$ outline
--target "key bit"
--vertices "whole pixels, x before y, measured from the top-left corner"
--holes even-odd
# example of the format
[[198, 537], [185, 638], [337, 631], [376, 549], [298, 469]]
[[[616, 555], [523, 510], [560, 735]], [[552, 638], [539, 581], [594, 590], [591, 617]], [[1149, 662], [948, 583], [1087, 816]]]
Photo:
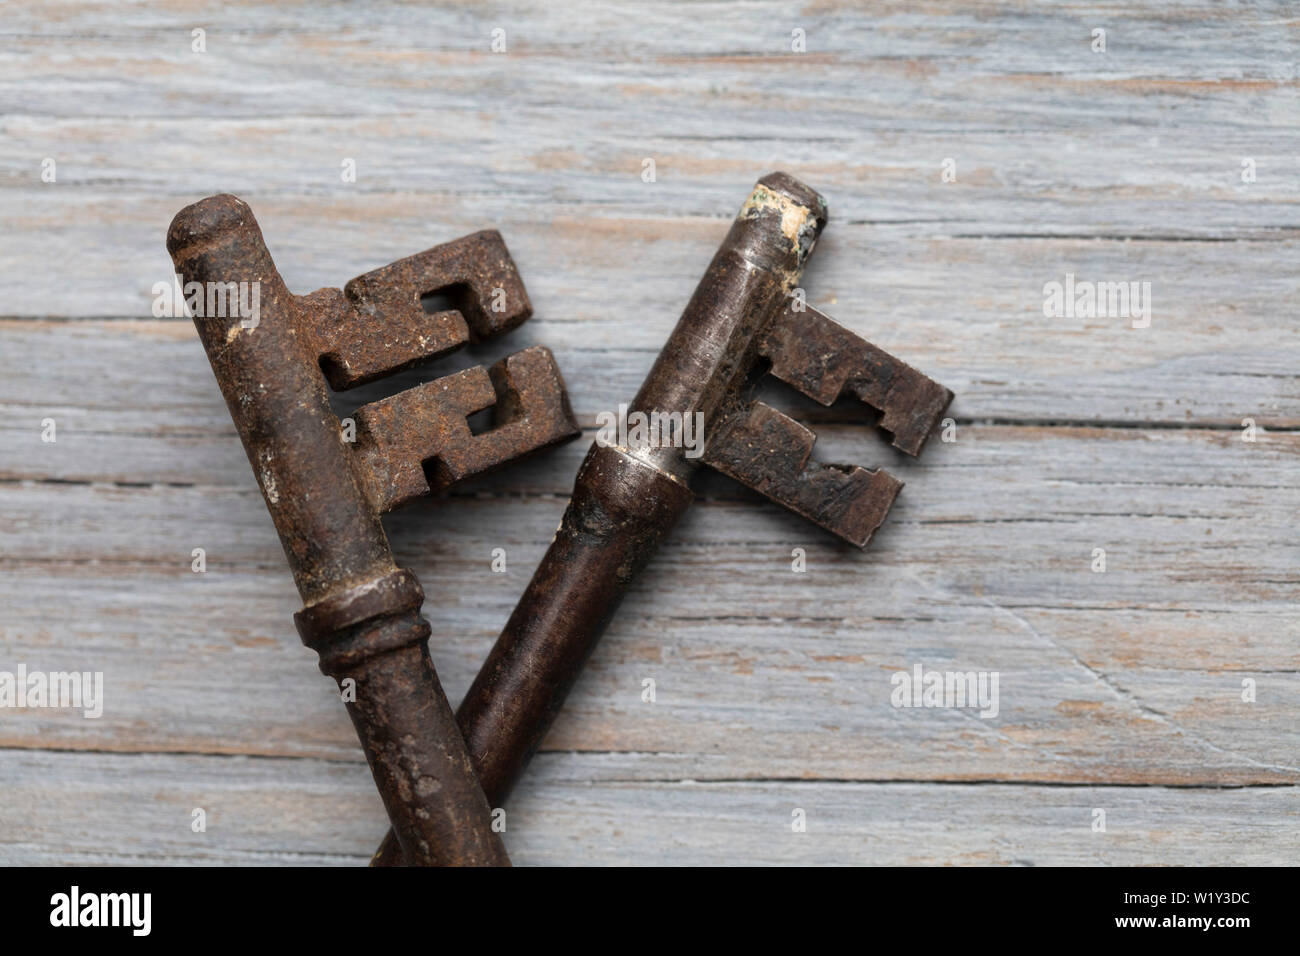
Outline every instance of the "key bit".
[[[820, 311], [790, 297], [757, 340], [757, 353], [770, 362], [768, 373], [828, 408], [848, 393], [880, 414], [876, 426], [890, 436], [893, 446], [916, 457], [953, 397], [951, 392], [926, 376], [841, 326]], [[704, 462], [860, 548], [866, 546], [903, 484], [883, 470], [870, 471], [856, 466], [823, 465], [810, 461], [815, 433], [765, 403], [756, 400], [720, 420], [706, 446]]]
[[[814, 432], [753, 396], [764, 370], [826, 406], [850, 394], [880, 414], [878, 425], [904, 453], [917, 455], [953, 397], [951, 392], [792, 296], [827, 219], [826, 205], [821, 195], [784, 173], [761, 178], [743, 206], [631, 407], [632, 413], [690, 416], [704, 414], [703, 458], [688, 458], [683, 447], [593, 445], [579, 471], [573, 495], [551, 546], [456, 714], [481, 783], [494, 806], [501, 805], [543, 736], [631, 582], [691, 503], [690, 481], [701, 462], [728, 475], [859, 547], [867, 545], [903, 484], [883, 471], [813, 461]], [[399, 863], [402, 853], [390, 834], [372, 861], [376, 866]]]
[[[167, 243], [179, 277], [209, 290], [234, 290], [244, 282], [258, 290], [256, 317], [212, 306], [209, 294], [194, 312], [195, 323], [279, 535], [304, 606], [294, 617], [304, 643], [319, 652], [321, 671], [355, 692], [343, 695], [405, 860], [418, 865], [509, 865], [507, 856], [428, 653], [429, 624], [419, 615], [424, 594], [413, 573], [396, 567], [380, 513], [579, 434], [559, 372], [548, 349], [536, 346], [510, 356], [489, 371], [477, 367], [418, 386], [357, 410], [355, 444], [347, 440], [326, 388], [347, 389], [513, 329], [532, 313], [522, 282], [499, 234], [490, 230], [447, 243], [355, 278], [343, 288], [293, 296], [278, 273], [249, 206], [233, 196], [219, 194], [182, 209], [169, 228]], [[494, 428], [472, 435], [465, 416], [489, 407], [494, 407]], [[456, 307], [426, 315], [420, 302], [437, 292]]]

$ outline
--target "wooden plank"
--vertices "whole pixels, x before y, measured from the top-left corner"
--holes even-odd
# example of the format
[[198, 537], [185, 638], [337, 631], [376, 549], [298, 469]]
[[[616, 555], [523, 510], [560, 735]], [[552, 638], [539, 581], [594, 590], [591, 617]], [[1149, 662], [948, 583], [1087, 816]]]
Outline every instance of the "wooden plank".
[[[1141, 787], [1048, 787], [1000, 784], [944, 785], [773, 781], [701, 783], [679, 776], [690, 767], [654, 754], [541, 755], [507, 810], [505, 841], [517, 865], [659, 865], [667, 858], [684, 865], [755, 864], [812, 864], [1207, 865], [1230, 859], [1249, 866], [1292, 863], [1300, 844], [1294, 822], [1299, 794], [1295, 786], [1228, 789]], [[362, 765], [313, 760], [277, 760], [168, 754], [127, 756], [3, 750], [0, 763], [11, 796], [0, 807], [0, 864], [29, 865], [57, 860], [86, 865], [138, 863], [178, 865], [362, 864], [383, 828], [383, 811]], [[206, 811], [206, 832], [190, 829], [195, 807]], [[806, 832], [793, 831], [794, 810], [804, 810]], [[1105, 811], [1105, 832], [1092, 831], [1097, 809]]]
[[[974, 427], [915, 465], [892, 517], [867, 553], [842, 546], [721, 478], [702, 483], [703, 497], [638, 582], [546, 746], [566, 750], [667, 750], [721, 759], [732, 776], [981, 779], [1253, 783], [1295, 779], [1294, 736], [1284, 729], [1296, 673], [1295, 550], [1288, 531], [1295, 494], [1280, 494], [1294, 465], [1296, 435], [1251, 444], [1220, 431]], [[118, 487], [20, 482], [0, 487], [6, 573], [0, 584], [13, 615], [3, 630], [6, 656], [41, 670], [105, 670], [114, 703], [100, 721], [57, 711], [30, 711], [6, 722], [4, 742], [12, 746], [359, 756], [342, 710], [288, 623], [297, 602], [259, 496], [248, 477], [245, 488]], [[522, 489], [504, 474], [486, 488], [390, 518], [397, 558], [426, 581], [435, 630], [434, 656], [453, 700], [464, 691], [556, 525], [581, 447], [574, 444], [527, 473]], [[999, 671], [1006, 700], [994, 721], [951, 711], [899, 711], [890, 704], [891, 675], [924, 668]], [[831, 461], [861, 453], [859, 429], [828, 425]], [[639, 696], [646, 677], [659, 682], [663, 704], [644, 706]], [[190, 571], [192, 548], [206, 548], [207, 572]], [[1257, 703], [1240, 701], [1244, 677], [1257, 682]], [[806, 549], [808, 572], [790, 571], [795, 547]], [[489, 570], [495, 547], [506, 550], [507, 573]], [[1107, 550], [1107, 572], [1092, 571], [1094, 547]]]
[[[21, 320], [0, 323], [0, 478], [244, 486], [248, 470], [214, 379], [189, 321], [55, 322]], [[951, 413], [960, 422], [1143, 424], [1236, 429], [1248, 418], [1264, 431], [1300, 429], [1300, 358], [1281, 343], [1261, 350], [1256, 343], [1274, 341], [1272, 332], [1242, 330], [1239, 351], [1223, 351], [1212, 325], [1200, 335], [1172, 331], [1143, 359], [1119, 347], [1118, 335], [1140, 336], [1153, 330], [1113, 329], [1088, 346], [1089, 334], [1073, 338], [1009, 326], [1003, 333], [1007, 352], [986, 352], [973, 328], [965, 341], [932, 347], [923, 342], [924, 329], [899, 325], [878, 334], [861, 323], [856, 328], [959, 391]], [[534, 320], [507, 340], [339, 397], [342, 416], [366, 401], [471, 364], [492, 360], [533, 343], [547, 344], [557, 355], [581, 423], [594, 429], [597, 414], [630, 400], [653, 360], [654, 350], [615, 347], [570, 325]], [[823, 410], [780, 386], [771, 389], [771, 402], [811, 422], [864, 420], [858, 408]], [[1053, 343], [1051, 353], [1009, 345], [1039, 335]], [[676, 314], [664, 311], [655, 322], [660, 337], [666, 337]], [[54, 419], [57, 442], [42, 442], [43, 421]], [[1088, 365], [1084, 354], [1095, 348], [1094, 357], [1108, 369]], [[960, 368], [944, 369], [945, 361], [960, 363]], [[583, 325], [589, 331], [606, 323]]]
[[[693, 510], [667, 546], [713, 558], [712, 548], [761, 547], [777, 571], [788, 571], [790, 547], [812, 548], [830, 566], [827, 573], [858, 576], [864, 566], [923, 564], [935, 571], [934, 554], [947, 554], [945, 579], [968, 587], [973, 581], [997, 581], [990, 593], [1024, 603], [1038, 594], [1055, 594], [1082, 604], [1096, 600], [1195, 607], [1287, 601], [1282, 587], [1294, 581], [1294, 547], [1286, 524], [1295, 502], [1289, 480], [1299, 439], [1292, 433], [1271, 434], [1251, 444], [1234, 431], [1218, 431], [972, 426], [959, 429], [956, 443], [935, 442], [923, 460], [909, 462], [855, 425], [824, 425], [818, 454], [826, 461], [883, 465], [908, 482], [880, 536], [862, 556], [723, 478], [706, 474], [700, 484], [702, 507]], [[279, 567], [282, 555], [245, 462], [230, 462], [231, 486], [171, 487], [16, 481], [0, 486], [5, 559], [51, 564], [87, 558], [188, 571], [191, 549], [204, 546], [215, 566]], [[546, 545], [586, 446], [578, 441], [537, 460], [536, 466], [499, 473], [441, 502], [422, 502], [389, 518], [395, 547], [404, 561], [445, 554], [470, 564], [499, 543]], [[1107, 575], [1090, 572], [1093, 547], [1109, 547]], [[726, 568], [742, 589], [748, 575]], [[520, 519], [539, 507], [541, 517]], [[685, 569], [684, 582], [699, 569]]]

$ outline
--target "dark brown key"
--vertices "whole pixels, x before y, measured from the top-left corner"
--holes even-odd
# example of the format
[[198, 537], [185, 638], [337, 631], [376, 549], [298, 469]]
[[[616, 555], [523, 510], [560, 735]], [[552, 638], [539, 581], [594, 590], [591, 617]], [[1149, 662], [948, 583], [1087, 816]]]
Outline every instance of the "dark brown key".
[[[548, 349], [533, 346], [487, 369], [474, 367], [360, 408], [355, 414], [355, 442], [331, 409], [326, 384], [342, 390], [452, 351], [469, 341], [503, 333], [527, 319], [532, 307], [499, 233], [488, 231], [447, 243], [353, 279], [345, 288], [291, 295], [277, 271], [249, 206], [232, 196], [220, 194], [183, 209], [169, 227], [167, 245], [184, 286], [197, 281], [193, 318], [279, 535], [305, 607], [294, 616], [303, 642], [320, 653], [320, 670], [338, 681], [405, 859], [419, 865], [506, 865], [510, 864], [428, 653], [429, 624], [420, 616], [423, 592], [411, 572], [397, 568], [379, 516], [391, 508], [579, 434], [558, 369]], [[465, 416], [493, 407], [494, 428], [472, 435]], [[446, 294], [456, 308], [426, 315], [420, 301], [433, 292]]]
[[[880, 413], [879, 425], [902, 451], [916, 456], [953, 397], [946, 389], [791, 296], [827, 217], [821, 195], [780, 172], [761, 179], [741, 210], [628, 413], [704, 417], [704, 456], [691, 459], [683, 447], [593, 446], [580, 469], [571, 500], [553, 542], [457, 713], [482, 787], [495, 807], [501, 805], [541, 740], [631, 582], [691, 503], [690, 480], [702, 461], [862, 548], [867, 544], [903, 485], [887, 473], [853, 466], [824, 465], [811, 459], [814, 433], [753, 397], [754, 385], [766, 362], [772, 375], [825, 405], [851, 394]], [[374, 858], [375, 865], [399, 864], [401, 856], [391, 834]]]

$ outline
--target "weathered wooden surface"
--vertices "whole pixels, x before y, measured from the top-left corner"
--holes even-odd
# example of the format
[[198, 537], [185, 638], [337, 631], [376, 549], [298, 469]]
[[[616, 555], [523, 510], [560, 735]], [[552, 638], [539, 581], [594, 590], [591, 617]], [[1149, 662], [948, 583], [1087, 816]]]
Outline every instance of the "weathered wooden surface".
[[[103, 670], [106, 710], [97, 721], [54, 709], [0, 710], [0, 863], [362, 863], [386, 826], [345, 713], [292, 632], [296, 595], [253, 479], [189, 320], [151, 317], [152, 284], [171, 275], [162, 235], [176, 209], [215, 190], [250, 201], [289, 286], [304, 293], [485, 225], [502, 230], [530, 289], [537, 317], [507, 341], [339, 399], [343, 409], [415, 381], [539, 342], [556, 351], [587, 440], [387, 520], [398, 554], [429, 592], [434, 657], [452, 699], [463, 693], [554, 529], [598, 413], [632, 397], [753, 179], [782, 167], [826, 193], [832, 220], [806, 281], [810, 301], [956, 390], [957, 442], [933, 442], [920, 462], [903, 461], [841, 408], [821, 410], [774, 389], [772, 399], [817, 424], [821, 458], [887, 467], [908, 483], [884, 529], [861, 555], [716, 476], [630, 596], [509, 808], [507, 842], [517, 863], [1293, 863], [1300, 859], [1300, 618], [1295, 611], [1300, 385], [1294, 305], [1300, 292], [1300, 22], [1286, 4], [942, 5], [738, 4], [378, 5], [5, 3], [0, 29], [0, 669]], [[1071, 272], [1083, 280], [1151, 282], [1152, 323], [1044, 318], [1042, 286]], [[1000, 673], [1000, 713], [891, 707], [891, 674], [915, 667]], [[41, 419], [56, 419], [58, 442], [41, 442]], [[191, 53], [192, 28], [206, 29], [207, 53]], [[190, 831], [193, 808], [208, 811], [207, 833]], [[190, 572], [194, 547], [207, 550], [207, 573]], [[794, 28], [806, 31], [808, 53], [789, 52]], [[792, 549], [806, 549], [807, 573], [791, 572]], [[507, 573], [489, 570], [496, 547], [507, 549]], [[357, 182], [339, 180], [344, 158], [357, 160]], [[793, 809], [807, 812], [807, 833], [791, 832]], [[1107, 30], [1107, 53], [1090, 49], [1096, 27]], [[499, 26], [508, 52], [488, 51]]]

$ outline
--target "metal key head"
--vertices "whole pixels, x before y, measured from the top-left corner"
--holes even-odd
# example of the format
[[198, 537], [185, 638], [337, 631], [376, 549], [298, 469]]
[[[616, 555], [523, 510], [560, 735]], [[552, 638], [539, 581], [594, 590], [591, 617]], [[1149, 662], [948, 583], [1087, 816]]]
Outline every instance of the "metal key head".
[[[196, 231], [210, 238], [237, 227], [236, 245], [248, 261], [242, 272], [256, 272], [272, 292], [262, 315], [287, 347], [271, 350], [270, 361], [293, 364], [299, 374], [307, 374], [301, 363], [311, 363], [315, 375], [337, 391], [349, 389], [448, 354], [465, 345], [507, 333], [531, 316], [531, 305], [517, 269], [499, 232], [488, 229], [432, 248], [358, 276], [341, 289], [327, 288], [300, 297], [289, 294], [271, 259], [247, 205], [232, 196], [216, 196], [183, 210], [174, 220], [175, 248], [194, 248]], [[505, 359], [491, 372], [480, 366], [421, 385], [357, 410], [358, 436], [348, 456], [365, 497], [376, 514], [579, 435], [563, 382], [550, 351], [536, 346]], [[239, 331], [211, 327], [195, 316], [211, 354]], [[467, 417], [490, 406], [495, 408], [492, 430], [473, 436]], [[445, 295], [454, 307], [427, 313], [422, 302], [432, 295]], [[271, 468], [264, 477], [275, 487], [293, 487], [292, 478]], [[221, 365], [213, 358], [218, 375], [240, 376], [239, 363]], [[422, 477], [426, 462], [438, 477], [430, 483]], [[241, 400], [257, 398], [244, 389]], [[314, 390], [314, 407], [324, 391]]]
[[[760, 179], [744, 204], [637, 396], [631, 411], [648, 416], [701, 416], [705, 438], [702, 461], [862, 548], [867, 544], [902, 485], [884, 471], [824, 465], [810, 459], [815, 435], [778, 411], [748, 396], [757, 375], [762, 369], [828, 406], [845, 394], [853, 394], [882, 413], [878, 424], [902, 451], [915, 455], [953, 396], [946, 389], [791, 296], [829, 216], [822, 195], [788, 174], [774, 173]], [[696, 464], [675, 447], [658, 446], [622, 450], [660, 472], [688, 482]]]

